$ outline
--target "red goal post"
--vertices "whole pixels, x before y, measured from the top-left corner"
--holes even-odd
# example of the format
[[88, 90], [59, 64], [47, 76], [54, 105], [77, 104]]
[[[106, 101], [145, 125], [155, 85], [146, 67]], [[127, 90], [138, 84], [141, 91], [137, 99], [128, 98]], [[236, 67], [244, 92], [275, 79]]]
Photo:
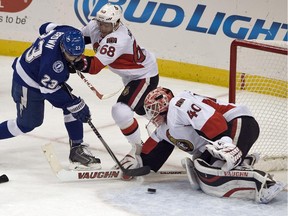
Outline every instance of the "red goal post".
[[287, 110], [288, 106], [287, 99], [288, 96], [287, 91], [287, 42], [279, 41], [257, 41], [235, 40], [231, 43], [230, 52], [229, 97], [229, 102], [247, 105], [252, 112], [259, 124], [260, 128], [260, 136], [249, 153], [256, 152], [260, 153], [262, 161], [270, 161], [264, 165], [264, 170], [280, 170], [287, 169], [287, 151], [288, 140], [287, 136], [288, 132], [288, 117]]

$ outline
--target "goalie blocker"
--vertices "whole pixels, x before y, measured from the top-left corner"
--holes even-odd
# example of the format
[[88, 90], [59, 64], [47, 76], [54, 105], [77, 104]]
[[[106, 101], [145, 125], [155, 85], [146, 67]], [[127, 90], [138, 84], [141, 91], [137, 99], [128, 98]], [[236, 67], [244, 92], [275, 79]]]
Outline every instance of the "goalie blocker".
[[189, 180], [193, 189], [200, 189], [207, 194], [218, 197], [225, 197], [242, 198], [255, 200], [258, 203], [268, 203], [280, 193], [284, 189], [285, 185], [284, 183], [273, 180], [271, 175], [259, 170], [255, 170], [251, 167], [243, 166], [239, 166], [232, 170], [228, 171], [224, 171], [220, 168], [214, 167], [209, 164], [200, 158], [196, 159], [192, 162], [189, 158], [185, 158], [182, 163], [186, 164], [187, 173], [189, 178]]

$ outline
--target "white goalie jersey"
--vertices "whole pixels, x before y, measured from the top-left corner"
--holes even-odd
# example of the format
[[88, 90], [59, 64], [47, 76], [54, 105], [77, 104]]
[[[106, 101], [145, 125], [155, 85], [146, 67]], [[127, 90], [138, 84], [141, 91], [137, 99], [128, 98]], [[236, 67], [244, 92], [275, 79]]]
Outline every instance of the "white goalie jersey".
[[214, 99], [195, 95], [189, 91], [184, 91], [177, 95], [170, 101], [167, 117], [167, 123], [157, 128], [151, 136], [151, 138], [158, 142], [164, 139], [184, 151], [191, 154], [196, 155], [201, 154], [205, 149], [205, 145], [209, 143], [202, 137], [204, 136], [210, 140], [227, 130], [227, 122], [239, 116], [251, 116], [250, 111], [244, 106], [237, 106]]

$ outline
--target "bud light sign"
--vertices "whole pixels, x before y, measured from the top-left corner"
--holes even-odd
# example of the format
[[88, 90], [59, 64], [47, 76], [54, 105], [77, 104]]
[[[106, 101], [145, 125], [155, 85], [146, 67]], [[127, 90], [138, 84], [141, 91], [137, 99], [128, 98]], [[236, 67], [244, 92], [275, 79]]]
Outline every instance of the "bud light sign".
[[[120, 5], [123, 9], [123, 17], [126, 21], [141, 24], [146, 23], [150, 25], [158, 26], [168, 28], [184, 28], [186, 32], [214, 35], [221, 33], [230, 38], [237, 39], [258, 39], [262, 37], [266, 40], [280, 40], [287, 41], [287, 23], [276, 21], [268, 21], [264, 19], [256, 18], [251, 16], [247, 13], [243, 14], [229, 14], [224, 11], [216, 11], [212, 14], [208, 14], [209, 5], [201, 4], [197, 4], [197, 1], [190, 1], [191, 3], [189, 7], [180, 6], [175, 0], [175, 4], [168, 4], [155, 1], [142, 1], [140, 4], [140, 0], [119, 0], [111, 2], [111, 3]], [[91, 18], [95, 17], [98, 10], [109, 1], [105, 0], [91, 1], [89, 0], [74, 0], [74, 8], [76, 16], [83, 25], [87, 24]]]

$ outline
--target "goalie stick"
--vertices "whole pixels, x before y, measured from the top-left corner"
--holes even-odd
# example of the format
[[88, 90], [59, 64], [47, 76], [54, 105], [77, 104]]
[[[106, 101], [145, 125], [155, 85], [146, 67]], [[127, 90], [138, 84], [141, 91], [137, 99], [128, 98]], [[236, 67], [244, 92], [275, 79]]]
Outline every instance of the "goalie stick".
[[125, 175], [130, 176], [139, 176], [146, 175], [150, 173], [150, 168], [149, 166], [145, 166], [137, 168], [131, 169], [125, 169], [121, 164], [113, 152], [105, 141], [102, 137], [101, 135], [91, 121], [91, 120], [92, 119], [88, 120], [88, 123], [91, 128], [101, 142], [104, 146], [112, 158], [116, 163]]
[[[122, 170], [119, 169], [115, 170], [109, 169], [101, 170], [103, 169], [97, 170], [93, 169], [89, 170], [72, 170], [64, 168], [60, 163], [54, 151], [53, 145], [49, 143], [41, 147], [47, 160], [52, 170], [57, 177], [61, 182], [68, 182], [83, 181], [114, 180], [121, 180], [123, 174]], [[165, 175], [174, 176], [181, 176], [186, 174], [186, 171], [175, 171], [167, 170], [165, 171], [159, 171], [156, 173], [152, 173], [147, 176], [151, 176], [155, 177], [159, 176], [167, 176]]]
[[115, 92], [108, 94], [102, 95], [104, 94], [102, 94], [98, 91], [97, 90], [89, 81], [80, 71], [76, 70], [77, 75], [81, 78], [86, 85], [93, 91], [100, 100], [107, 99], [112, 97], [122, 90], [124, 88], [122, 87], [118, 90]]

